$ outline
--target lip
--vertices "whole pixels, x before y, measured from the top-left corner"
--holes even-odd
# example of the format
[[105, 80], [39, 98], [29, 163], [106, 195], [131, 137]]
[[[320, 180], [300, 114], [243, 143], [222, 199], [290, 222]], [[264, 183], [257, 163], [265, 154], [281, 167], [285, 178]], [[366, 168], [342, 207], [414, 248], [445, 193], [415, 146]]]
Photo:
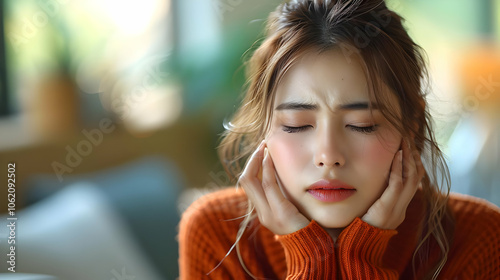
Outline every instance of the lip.
[[306, 191], [316, 199], [323, 202], [339, 202], [345, 200], [356, 193], [357, 190], [353, 187], [339, 180], [320, 180], [310, 186]]

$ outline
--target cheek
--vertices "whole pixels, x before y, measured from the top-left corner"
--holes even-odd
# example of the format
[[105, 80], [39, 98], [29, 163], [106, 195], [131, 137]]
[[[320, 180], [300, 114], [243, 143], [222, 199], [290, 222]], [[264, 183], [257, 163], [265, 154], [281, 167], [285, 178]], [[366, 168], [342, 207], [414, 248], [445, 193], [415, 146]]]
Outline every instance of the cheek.
[[293, 174], [298, 174], [295, 172], [302, 170], [308, 161], [308, 157], [307, 152], [304, 148], [306, 145], [303, 140], [296, 136], [288, 135], [282, 132], [277, 132], [268, 136], [267, 146], [275, 166], [278, 176], [282, 179], [291, 178]]
[[364, 170], [359, 170], [359, 174], [366, 174], [370, 181], [379, 186], [384, 184], [388, 178], [394, 156], [399, 149], [401, 138], [395, 137], [393, 138], [384, 140], [375, 138], [367, 141], [363, 145], [364, 147], [357, 156], [360, 162], [358, 166]]
[[386, 145], [381, 144], [380, 141], [374, 140], [376, 141], [372, 141], [366, 145], [366, 155], [367, 161], [368, 161], [373, 164], [376, 163], [391, 161], [394, 154], [395, 154], [396, 150], [393, 145], [391, 148]]

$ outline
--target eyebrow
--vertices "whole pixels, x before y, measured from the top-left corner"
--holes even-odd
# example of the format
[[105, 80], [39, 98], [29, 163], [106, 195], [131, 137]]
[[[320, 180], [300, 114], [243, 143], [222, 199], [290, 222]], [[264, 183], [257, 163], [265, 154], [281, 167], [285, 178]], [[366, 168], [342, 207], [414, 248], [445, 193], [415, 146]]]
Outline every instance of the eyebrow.
[[[279, 111], [286, 110], [318, 110], [318, 105], [312, 103], [290, 102], [286, 102], [276, 106], [275, 110]], [[355, 102], [353, 103], [348, 103], [337, 106], [338, 109], [343, 110], [366, 110], [370, 108], [377, 110], [378, 108], [377, 104], [370, 102]]]

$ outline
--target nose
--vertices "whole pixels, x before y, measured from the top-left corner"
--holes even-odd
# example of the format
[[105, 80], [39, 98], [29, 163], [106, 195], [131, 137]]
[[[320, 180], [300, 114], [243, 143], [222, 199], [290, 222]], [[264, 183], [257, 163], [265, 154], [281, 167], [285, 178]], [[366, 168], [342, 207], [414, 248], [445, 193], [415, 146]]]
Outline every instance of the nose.
[[341, 133], [335, 132], [333, 127], [331, 128], [326, 127], [322, 129], [318, 129], [316, 137], [316, 147], [314, 157], [314, 162], [317, 167], [341, 167], [345, 165], [345, 149], [342, 148], [345, 147], [343, 138]]

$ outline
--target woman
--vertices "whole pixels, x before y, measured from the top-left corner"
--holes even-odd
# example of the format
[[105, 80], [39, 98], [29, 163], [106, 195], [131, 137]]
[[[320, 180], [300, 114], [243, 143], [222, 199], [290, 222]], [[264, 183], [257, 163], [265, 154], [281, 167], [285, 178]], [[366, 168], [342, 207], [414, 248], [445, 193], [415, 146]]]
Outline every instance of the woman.
[[[449, 194], [448, 171], [432, 133], [425, 100], [426, 89], [423, 85], [426, 75], [425, 64], [420, 49], [410, 38], [401, 23], [401, 17], [388, 9], [383, 1], [329, 0], [316, 1], [296, 0], [283, 3], [269, 16], [266, 39], [254, 53], [248, 64], [248, 88], [241, 107], [228, 125], [220, 147], [220, 157], [227, 171], [244, 190], [232, 188], [207, 195], [196, 202], [183, 214], [179, 234], [181, 279], [500, 279], [500, 210], [490, 203], [470, 197]], [[240, 163], [246, 159], [246, 164], [243, 169]]]

